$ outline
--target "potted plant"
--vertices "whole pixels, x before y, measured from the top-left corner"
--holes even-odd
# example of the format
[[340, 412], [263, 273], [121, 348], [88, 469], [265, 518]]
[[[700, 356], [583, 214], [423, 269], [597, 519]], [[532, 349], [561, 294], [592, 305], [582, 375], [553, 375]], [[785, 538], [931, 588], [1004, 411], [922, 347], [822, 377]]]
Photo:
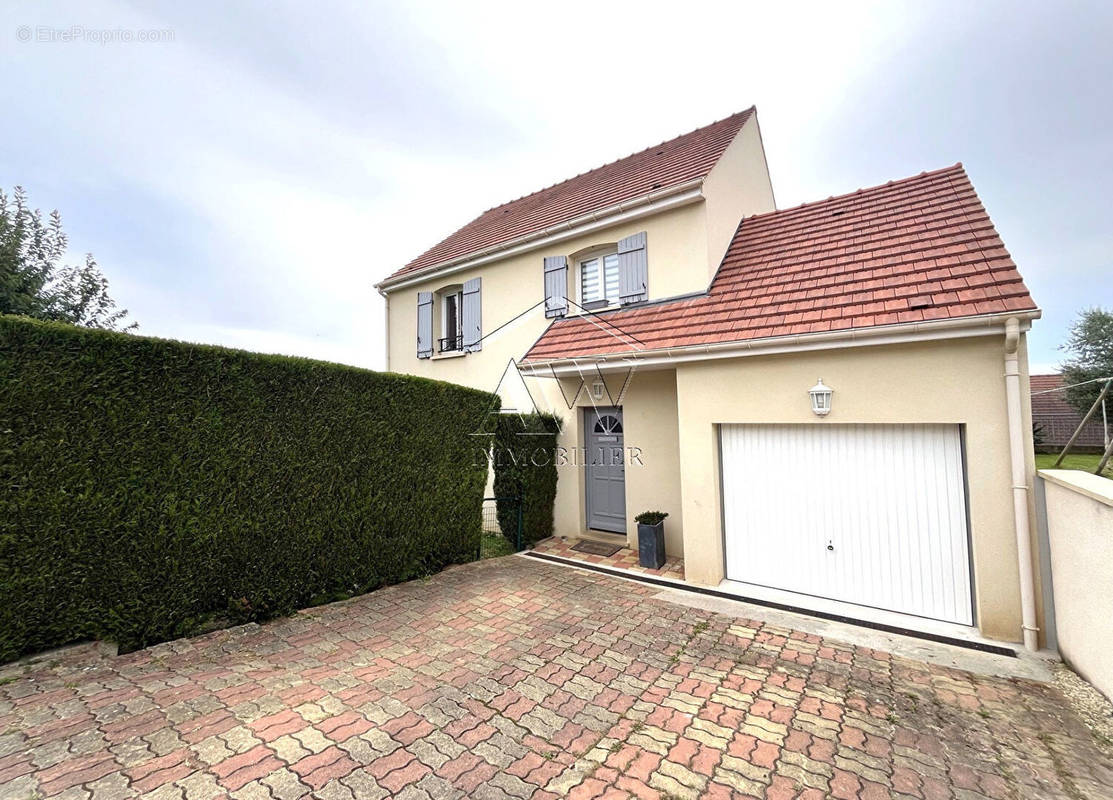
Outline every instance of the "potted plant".
[[665, 550], [663, 521], [668, 516], [667, 512], [655, 511], [646, 511], [637, 515], [635, 519], [638, 524], [638, 540], [639, 562], [640, 566], [655, 569], [659, 569], [665, 565]]

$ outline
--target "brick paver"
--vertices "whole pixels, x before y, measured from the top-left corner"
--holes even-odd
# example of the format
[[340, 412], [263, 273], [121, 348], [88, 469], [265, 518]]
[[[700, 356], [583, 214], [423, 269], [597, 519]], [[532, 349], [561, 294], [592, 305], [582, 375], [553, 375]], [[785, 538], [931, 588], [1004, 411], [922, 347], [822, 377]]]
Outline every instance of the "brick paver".
[[260, 626], [247, 626], [90, 663], [71, 658], [0, 668], [0, 799], [102, 800], [143, 796], [168, 800], [340, 798], [697, 798], [1113, 798], [1113, 761], [1051, 686], [976, 675], [653, 599], [656, 588], [514, 556], [457, 567], [435, 576]]
[[580, 542], [579, 538], [554, 536], [540, 541], [533, 545], [532, 550], [536, 553], [643, 574], [683, 581], [685, 577], [683, 558], [675, 557], [667, 558], [664, 565], [659, 569], [640, 566], [638, 551], [624, 546], [612, 556], [599, 556], [572, 549]]

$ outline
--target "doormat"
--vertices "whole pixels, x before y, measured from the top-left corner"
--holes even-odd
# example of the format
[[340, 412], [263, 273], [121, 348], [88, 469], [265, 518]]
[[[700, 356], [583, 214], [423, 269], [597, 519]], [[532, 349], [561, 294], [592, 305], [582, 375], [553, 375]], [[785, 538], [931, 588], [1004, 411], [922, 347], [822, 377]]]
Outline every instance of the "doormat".
[[586, 540], [581, 540], [571, 548], [572, 550], [589, 554], [607, 557], [612, 556], [622, 549], [620, 545], [614, 545]]

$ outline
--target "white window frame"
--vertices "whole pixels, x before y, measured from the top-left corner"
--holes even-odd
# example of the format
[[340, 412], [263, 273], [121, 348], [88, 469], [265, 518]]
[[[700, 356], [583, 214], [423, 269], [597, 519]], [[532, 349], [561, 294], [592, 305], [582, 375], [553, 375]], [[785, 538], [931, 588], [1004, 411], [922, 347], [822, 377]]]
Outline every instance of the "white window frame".
[[441, 340], [447, 337], [447, 306], [446, 299], [454, 296], [456, 307], [456, 321], [457, 331], [456, 338], [460, 338], [462, 334], [462, 307], [463, 289], [461, 283], [450, 286], [444, 287], [436, 292], [435, 297], [440, 310], [440, 324], [434, 344], [434, 355], [438, 355], [444, 352], [464, 352], [462, 347], [458, 350], [442, 351], [440, 347]]
[[[610, 246], [603, 249], [583, 253], [575, 258], [575, 278], [578, 304], [582, 307], [577, 312], [584, 313], [583, 307], [589, 302], [606, 301], [606, 305], [598, 308], [609, 308], [619, 305], [618, 287], [616, 285], [614, 298], [607, 297], [605, 259], [612, 256], [617, 260], [617, 246]], [[598, 260], [597, 273], [602, 293], [602, 297], [590, 301], [584, 299], [583, 288], [583, 266], [593, 260]]]

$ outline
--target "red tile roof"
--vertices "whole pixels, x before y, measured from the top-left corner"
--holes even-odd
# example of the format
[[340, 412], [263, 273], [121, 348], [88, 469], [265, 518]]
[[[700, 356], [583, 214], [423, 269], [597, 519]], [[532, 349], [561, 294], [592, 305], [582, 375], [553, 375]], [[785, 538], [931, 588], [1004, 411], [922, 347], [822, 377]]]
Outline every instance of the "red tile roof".
[[724, 119], [487, 211], [391, 275], [387, 281], [412, 272], [462, 258], [480, 251], [629, 200], [706, 176], [755, 109], [751, 107]]
[[[1030, 375], [1031, 408], [1033, 420], [1039, 427], [1044, 445], [1052, 447], [1065, 445], [1082, 421], [1082, 414], [1065, 400], [1065, 392], [1052, 390], [1060, 388], [1063, 384], [1062, 374]], [[1104, 446], [1104, 431], [1100, 413], [1087, 423], [1074, 445], [1081, 447], [1095, 448]]]
[[603, 313], [592, 319], [577, 316], [555, 321], [525, 356], [528, 361], [651, 350], [954, 318], [1037, 308], [960, 164], [951, 167], [790, 209], [744, 218], [707, 293], [690, 298]]
[[[1062, 374], [1042, 374], [1040, 375], [1030, 375], [1031, 406], [1033, 414], [1063, 413], [1079, 415], [1077, 411], [1065, 401], [1064, 392], [1049, 391], [1062, 387]], [[1042, 394], [1036, 394], [1040, 392], [1047, 392]]]

